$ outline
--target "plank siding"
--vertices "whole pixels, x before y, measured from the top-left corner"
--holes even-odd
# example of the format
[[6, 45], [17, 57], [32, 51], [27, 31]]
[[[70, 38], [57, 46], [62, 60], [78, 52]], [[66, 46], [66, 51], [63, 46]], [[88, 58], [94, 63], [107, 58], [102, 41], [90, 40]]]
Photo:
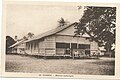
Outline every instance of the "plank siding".
[[75, 43], [82, 44], [90, 44], [90, 41], [88, 39], [80, 37], [74, 37], [70, 36], [58, 35], [60, 36], [56, 36], [56, 42], [71, 43]]
[[[98, 48], [98, 45], [95, 41], [91, 42], [87, 39], [86, 38], [78, 37], [67, 36], [63, 35], [65, 36], [59, 35], [55, 35], [57, 36], [50, 36], [46, 37], [43, 41], [39, 40], [36, 42], [34, 41], [29, 43], [30, 48], [31, 49], [27, 50], [27, 54], [28, 53], [32, 55], [43, 55], [47, 56], [58, 55], [64, 55], [65, 53], [65, 49], [59, 49], [57, 48], [56, 50], [56, 42], [68, 43], [72, 44], [70, 43], [86, 44], [90, 44], [90, 50], [92, 50], [91, 53], [95, 52]], [[35, 42], [37, 45], [35, 49]], [[73, 54], [75, 51], [76, 50], [73, 50]], [[81, 51], [80, 52], [81, 54]]]
[[55, 36], [49, 36], [47, 37], [46, 37], [44, 41], [45, 47], [45, 55], [49, 56], [54, 55], [56, 54], [56, 50], [55, 41]]
[[56, 55], [64, 55], [65, 51], [65, 49], [57, 48], [56, 51]]
[[98, 42], [97, 44], [94, 40], [92, 43], [91, 41], [91, 50], [98, 50]]
[[[75, 25], [71, 26], [57, 33], [59, 35], [63, 35], [74, 36], [76, 34], [74, 32], [76, 31], [74, 26]], [[91, 37], [86, 33], [81, 36], [85, 37]]]
[[[58, 32], [48, 36], [41, 37], [40, 39], [28, 42], [29, 45], [25, 45], [27, 46], [27, 53], [30, 54], [35, 55], [50, 56], [61, 55], [65, 55], [65, 53], [67, 53], [69, 56], [69, 52], [66, 52], [68, 50], [66, 50], [67, 48], [72, 51], [70, 54], [72, 53], [76, 53], [74, 52], [78, 50], [78, 51], [79, 51], [80, 54], [84, 56], [85, 50], [86, 49], [82, 50], [79, 50], [78, 49], [78, 44], [86, 44], [90, 45], [90, 50], [92, 50], [91, 53], [92, 53], [98, 50], [98, 42], [97, 44], [94, 40], [92, 43], [89, 39], [86, 38], [89, 38], [88, 34], [81, 35], [83, 36], [81, 37], [72, 37], [75, 35], [74, 31], [74, 29], [75, 31], [74, 26], [72, 26], [67, 28], [66, 28], [61, 31]], [[69, 43], [70, 45], [69, 49], [68, 47], [60, 48], [61, 47], [56, 48], [56, 43], [65, 43], [65, 44]], [[74, 43], [77, 45], [77, 47], [72, 49], [71, 48], [71, 44]], [[35, 48], [36, 43], [37, 45]]]
[[44, 55], [45, 53], [45, 49], [44, 40], [41, 41], [40, 39], [38, 43], [39, 44], [39, 48], [38, 53], [40, 55]]
[[95, 54], [98, 50], [98, 42], [97, 44], [94, 40], [92, 43], [91, 41], [91, 45], [90, 49], [91, 51], [90, 50], [91, 55]]

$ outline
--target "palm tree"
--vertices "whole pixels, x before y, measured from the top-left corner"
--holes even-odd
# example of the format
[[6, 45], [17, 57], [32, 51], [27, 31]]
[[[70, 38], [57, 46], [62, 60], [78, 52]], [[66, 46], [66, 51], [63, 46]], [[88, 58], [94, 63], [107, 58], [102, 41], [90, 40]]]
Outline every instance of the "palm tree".
[[32, 38], [34, 35], [34, 34], [30, 32], [27, 34], [28, 38]]
[[34, 34], [30, 32], [26, 35], [22, 37], [24, 38], [21, 39], [26, 40], [33, 38]]
[[22, 38], [25, 40], [29, 39], [25, 36]]
[[69, 22], [67, 20], [63, 20], [65, 19], [61, 17], [61, 19], [57, 22], [59, 23], [58, 27], [64, 26], [68, 24]]

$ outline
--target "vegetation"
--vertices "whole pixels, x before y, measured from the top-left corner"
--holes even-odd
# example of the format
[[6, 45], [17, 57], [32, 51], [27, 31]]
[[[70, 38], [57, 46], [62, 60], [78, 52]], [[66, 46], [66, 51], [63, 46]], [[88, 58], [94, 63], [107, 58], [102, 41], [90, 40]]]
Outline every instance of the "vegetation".
[[59, 27], [67, 25], [69, 23], [66, 19], [65, 21], [64, 18], [60, 18], [62, 19], [58, 20], [58, 24], [59, 22], [58, 27]]
[[116, 7], [101, 7], [87, 6], [86, 8], [85, 6], [85, 10], [84, 13], [82, 17], [76, 25], [75, 30], [76, 28], [75, 34], [77, 35], [81, 35], [85, 33], [88, 33], [91, 38], [89, 39], [94, 40], [99, 43], [99, 46], [104, 46], [106, 50], [107, 51], [109, 52], [113, 50], [111, 48], [114, 43], [115, 45], [115, 40], [116, 24]]
[[17, 42], [11, 37], [9, 36], [6, 36], [6, 54], [8, 50], [9, 52], [9, 47], [15, 43]]
[[23, 39], [27, 40], [33, 38], [34, 37], [34, 33], [29, 32], [26, 36], [23, 36]]

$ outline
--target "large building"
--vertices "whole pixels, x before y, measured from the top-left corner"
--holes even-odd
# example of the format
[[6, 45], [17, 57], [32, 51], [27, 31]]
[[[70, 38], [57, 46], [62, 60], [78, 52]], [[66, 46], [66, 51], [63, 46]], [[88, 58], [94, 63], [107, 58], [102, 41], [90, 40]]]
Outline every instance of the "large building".
[[[90, 55], [94, 55], [98, 50], [98, 43], [94, 41], [90, 41], [89, 38], [90, 38], [88, 34], [84, 34], [81, 36], [73, 36], [75, 35], [75, 31], [74, 27], [75, 23], [71, 24], [67, 26], [58, 27], [45, 33], [39, 35], [35, 37], [34, 38], [27, 41], [26, 42], [26, 53], [30, 55], [34, 55], [47, 56], [68, 56], [70, 57], [77, 56], [81, 57], [89, 55], [90, 57]], [[79, 55], [74, 55], [77, 54]]]

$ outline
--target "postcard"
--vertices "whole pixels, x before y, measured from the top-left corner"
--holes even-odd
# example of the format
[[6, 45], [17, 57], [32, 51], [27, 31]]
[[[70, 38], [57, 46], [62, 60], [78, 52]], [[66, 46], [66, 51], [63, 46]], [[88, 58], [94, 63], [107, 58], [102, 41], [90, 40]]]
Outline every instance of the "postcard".
[[93, 79], [105, 79], [109, 80], [120, 79], [120, 52], [119, 47], [120, 41], [120, 5], [116, 3], [95, 3], [89, 2], [91, 3], [79, 2], [71, 2], [39, 1], [9, 1], [3, 0], [3, 13], [2, 20], [3, 18], [2, 33], [2, 61], [1, 72], [3, 77], [36, 77], [59, 78], [70, 78]]

